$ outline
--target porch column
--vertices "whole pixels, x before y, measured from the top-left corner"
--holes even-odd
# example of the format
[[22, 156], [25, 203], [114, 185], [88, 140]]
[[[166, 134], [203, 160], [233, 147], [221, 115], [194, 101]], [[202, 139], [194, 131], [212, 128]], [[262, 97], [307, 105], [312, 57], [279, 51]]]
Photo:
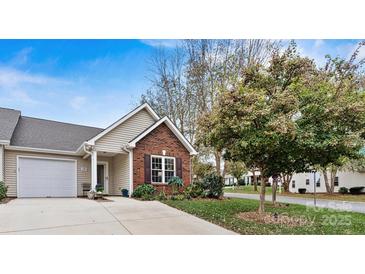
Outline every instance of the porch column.
[[132, 148], [129, 152], [128, 158], [129, 164], [129, 195], [131, 198], [131, 196], [133, 192], [133, 151]]
[[97, 151], [93, 150], [92, 152], [91, 159], [91, 190], [96, 191], [97, 179]]

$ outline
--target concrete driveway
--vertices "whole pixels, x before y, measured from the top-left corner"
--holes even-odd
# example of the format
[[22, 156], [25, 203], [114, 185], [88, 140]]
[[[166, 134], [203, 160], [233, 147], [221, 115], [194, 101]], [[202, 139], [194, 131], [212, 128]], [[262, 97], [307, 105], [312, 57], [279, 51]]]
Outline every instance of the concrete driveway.
[[48, 198], [16, 199], [11, 201], [6, 204], [0, 204], [0, 234], [51, 234], [62, 235], [66, 234], [87, 235], [110, 235], [114, 234], [125, 235], [137, 234], [142, 235], [205, 235], [234, 234], [233, 232], [183, 212], [156, 201], [140, 201], [119, 197], [108, 197], [112, 202], [100, 202], [77, 198]]

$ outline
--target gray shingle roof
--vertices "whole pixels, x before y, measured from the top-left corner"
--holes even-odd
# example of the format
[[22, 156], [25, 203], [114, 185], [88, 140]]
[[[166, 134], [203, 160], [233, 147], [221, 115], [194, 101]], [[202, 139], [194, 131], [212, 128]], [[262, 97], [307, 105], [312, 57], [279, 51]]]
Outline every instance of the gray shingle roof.
[[98, 128], [78, 125], [59, 122], [28, 117], [21, 116], [14, 132], [13, 137], [11, 140], [11, 145], [16, 146], [50, 149], [55, 150], [76, 151], [84, 141], [88, 140], [100, 133], [104, 129]]
[[21, 111], [14, 110], [12, 109], [0, 108], [0, 140], [9, 141], [10, 141], [11, 138], [13, 134], [14, 130], [16, 126], [21, 113], [19, 112]]

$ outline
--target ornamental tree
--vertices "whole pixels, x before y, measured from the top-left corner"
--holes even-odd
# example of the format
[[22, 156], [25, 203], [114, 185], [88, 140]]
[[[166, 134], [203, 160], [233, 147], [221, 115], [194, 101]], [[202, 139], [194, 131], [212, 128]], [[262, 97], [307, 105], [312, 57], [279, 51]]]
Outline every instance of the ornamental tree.
[[223, 150], [225, 159], [233, 161], [242, 161], [248, 166], [258, 167], [262, 175], [259, 212], [264, 212], [265, 192], [265, 187], [269, 177], [276, 176], [284, 172], [302, 172], [307, 170], [308, 166], [302, 156], [303, 152], [300, 142], [302, 138], [298, 135], [302, 132], [298, 128], [296, 122], [300, 104], [299, 100], [302, 84], [306, 82], [313, 70], [313, 64], [309, 59], [300, 57], [293, 42], [283, 54], [276, 50], [271, 57], [269, 66], [250, 66], [242, 76], [241, 84], [235, 88], [221, 93], [211, 114], [203, 116], [199, 123], [198, 140], [203, 143]]
[[365, 129], [365, 96], [363, 82], [364, 76], [362, 72], [363, 60], [356, 61], [360, 47], [365, 43], [361, 43], [350, 59], [346, 61], [340, 58], [332, 58], [328, 55], [326, 65], [315, 74], [309, 83], [302, 87], [302, 91], [300, 94], [300, 115], [297, 121], [298, 126], [302, 132], [302, 146], [307, 153], [306, 157], [309, 163], [313, 166], [318, 166], [323, 174], [327, 192], [331, 194], [334, 192], [334, 180], [338, 169], [350, 161], [355, 161], [364, 157], [360, 150], [364, 147]]

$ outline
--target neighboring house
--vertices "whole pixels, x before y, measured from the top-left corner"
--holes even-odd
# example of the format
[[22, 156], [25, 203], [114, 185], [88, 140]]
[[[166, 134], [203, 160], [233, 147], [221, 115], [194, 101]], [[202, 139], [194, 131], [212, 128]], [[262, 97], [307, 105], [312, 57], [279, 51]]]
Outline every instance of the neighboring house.
[[158, 188], [164, 187], [172, 176], [180, 176], [186, 185], [190, 184], [191, 178], [191, 156], [197, 154], [196, 150], [192, 146], [167, 117], [160, 118], [148, 104], [143, 104], [126, 115], [105, 129], [65, 123], [22, 116], [20, 111], [10, 109], [0, 108], [0, 181], [4, 181], [8, 188], [8, 197], [74, 197], [84, 195], [87, 190], [102, 187], [107, 195], [120, 195], [122, 189], [127, 189], [130, 195], [138, 185], [145, 183], [152, 183]]
[[[290, 192], [298, 192], [298, 188], [305, 188], [309, 192], [314, 192], [314, 187], [316, 187], [316, 192], [326, 192], [326, 188], [323, 176], [321, 172], [316, 172], [314, 176], [314, 173], [306, 173], [294, 174], [290, 183], [289, 188]], [[352, 188], [350, 187], [365, 186], [365, 172], [340, 171], [338, 171], [334, 182], [335, 187], [334, 189], [337, 193], [340, 187]], [[316, 179], [314, 182], [314, 177]]]
[[[305, 188], [309, 192], [314, 192], [314, 186], [316, 186], [316, 192], [325, 193], [326, 191], [325, 183], [321, 172], [316, 172], [315, 176], [316, 184], [314, 184], [314, 173], [302, 173], [294, 174], [290, 183], [289, 188], [289, 192], [297, 193], [299, 188]], [[348, 188], [359, 186], [365, 186], [365, 171], [358, 172], [346, 171], [339, 171], [336, 176], [334, 184], [335, 186], [335, 192], [338, 192], [339, 188], [344, 187]], [[237, 183], [237, 180], [231, 175], [226, 173], [224, 180], [226, 185], [233, 185]], [[249, 172], [242, 177], [246, 184], [253, 184], [253, 173]], [[260, 173], [258, 170], [256, 173], [256, 178], [259, 182]], [[272, 184], [272, 178], [269, 178], [269, 183]], [[364, 190], [365, 193], [365, 187]]]
[[[244, 181], [246, 185], [254, 184], [253, 183], [254, 177], [252, 172], [250, 171], [247, 172], [247, 173], [242, 176], [242, 178]], [[237, 179], [235, 178], [230, 174], [226, 174], [224, 177], [224, 181], [225, 185], [232, 185], [237, 184]], [[261, 177], [260, 175], [260, 171], [256, 171], [255, 173], [256, 177], [256, 181], [258, 182], [259, 185], [259, 181]]]

